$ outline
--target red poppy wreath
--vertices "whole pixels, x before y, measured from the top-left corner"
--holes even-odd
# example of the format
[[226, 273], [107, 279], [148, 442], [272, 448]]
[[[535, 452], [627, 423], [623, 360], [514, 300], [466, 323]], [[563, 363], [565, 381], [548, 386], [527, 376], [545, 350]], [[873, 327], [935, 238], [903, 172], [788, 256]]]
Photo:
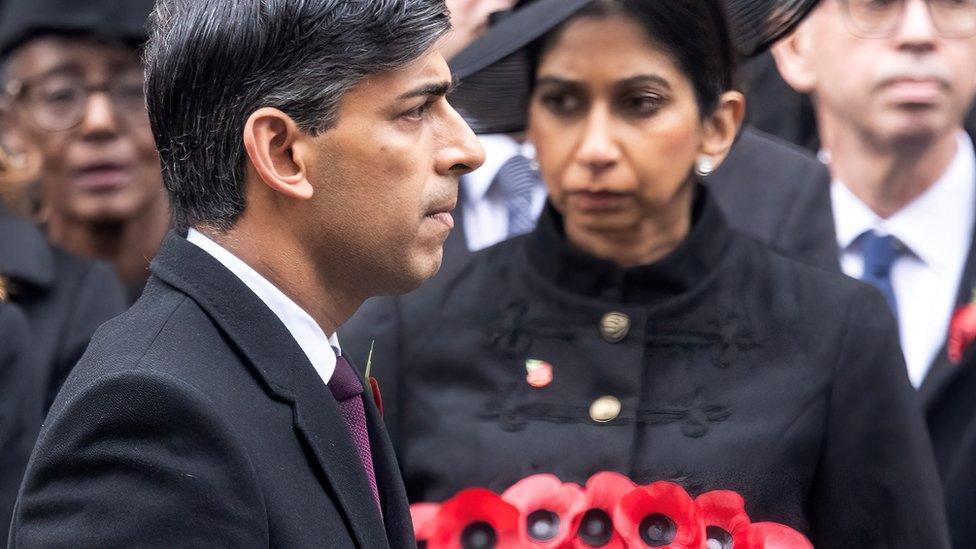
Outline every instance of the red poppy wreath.
[[574, 549], [597, 548], [624, 549], [635, 548], [694, 549], [812, 549], [812, 545], [801, 533], [781, 524], [766, 522], [753, 523], [746, 512], [744, 499], [736, 492], [716, 490], [692, 498], [680, 485], [662, 481], [640, 486], [618, 473], [602, 472], [590, 478], [584, 487], [562, 482], [555, 476], [544, 474], [527, 477], [501, 494], [478, 488], [464, 490], [442, 504], [418, 503], [410, 507], [419, 546], [429, 549]]

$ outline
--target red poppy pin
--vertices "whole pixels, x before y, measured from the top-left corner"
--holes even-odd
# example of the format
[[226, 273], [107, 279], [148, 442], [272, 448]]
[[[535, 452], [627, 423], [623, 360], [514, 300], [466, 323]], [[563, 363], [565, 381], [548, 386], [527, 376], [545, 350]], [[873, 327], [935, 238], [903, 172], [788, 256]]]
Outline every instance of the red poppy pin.
[[371, 376], [372, 359], [375, 341], [372, 341], [367, 359], [365, 371], [365, 379], [370, 388], [376, 406], [381, 417], [383, 417], [383, 402], [379, 384], [375, 377]]
[[976, 338], [976, 290], [969, 303], [961, 306], [955, 311], [951, 319], [947, 344], [948, 358], [954, 364], [960, 363], [969, 347]]

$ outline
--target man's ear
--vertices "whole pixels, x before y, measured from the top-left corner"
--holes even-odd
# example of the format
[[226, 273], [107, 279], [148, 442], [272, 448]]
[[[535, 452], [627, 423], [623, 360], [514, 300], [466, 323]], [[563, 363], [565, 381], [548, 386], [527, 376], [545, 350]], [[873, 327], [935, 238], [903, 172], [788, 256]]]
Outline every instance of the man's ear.
[[809, 22], [804, 22], [795, 31], [772, 46], [770, 50], [782, 78], [796, 91], [802, 93], [813, 93], [816, 82], [816, 74], [812, 67], [813, 44]]
[[307, 168], [305, 155], [308, 145], [307, 135], [301, 131], [293, 119], [278, 109], [263, 107], [251, 114], [245, 125], [243, 138], [246, 151], [255, 174], [266, 185], [274, 191], [288, 197], [303, 200], [311, 198], [314, 190], [307, 177]]
[[708, 159], [709, 164], [712, 168], [716, 167], [723, 161], [731, 147], [740, 128], [745, 115], [745, 99], [742, 93], [735, 91], [730, 91], [722, 94], [719, 99], [718, 105], [713, 114], [704, 120], [702, 141], [700, 152], [702, 156]]

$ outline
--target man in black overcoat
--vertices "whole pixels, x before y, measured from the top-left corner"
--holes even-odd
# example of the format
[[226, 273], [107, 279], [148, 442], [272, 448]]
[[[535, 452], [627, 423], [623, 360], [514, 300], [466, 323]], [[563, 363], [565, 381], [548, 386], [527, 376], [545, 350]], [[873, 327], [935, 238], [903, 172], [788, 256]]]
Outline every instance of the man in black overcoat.
[[[966, 121], [976, 94], [976, 3], [960, 3], [957, 11], [937, 2], [890, 2], [878, 11], [858, 0], [820, 2], [795, 33], [772, 48], [776, 64], [785, 81], [798, 91], [810, 95], [817, 119], [817, 146], [832, 172], [832, 183], [818, 190], [828, 205], [807, 217], [805, 222], [819, 224], [830, 218], [833, 230], [824, 239], [836, 248], [839, 268], [880, 288], [897, 315], [910, 378], [920, 393], [944, 487], [953, 540], [956, 547], [970, 547], [976, 538], [976, 480], [969, 471], [976, 455], [972, 385], [965, 360], [969, 345], [947, 345], [948, 338], [961, 324], [952, 321], [957, 310], [973, 302], [976, 274], [976, 153]], [[741, 209], [734, 215], [751, 216], [755, 209]]]
[[378, 392], [344, 356], [334, 330], [370, 295], [408, 291], [437, 271], [456, 198], [458, 177], [482, 163], [483, 154], [469, 128], [444, 99], [451, 85], [450, 69], [432, 45], [450, 28], [443, 0], [378, 0], [354, 3], [332, 0], [261, 2], [257, 0], [161, 0], [156, 4], [146, 56], [149, 112], [179, 230], [169, 234], [153, 264], [146, 292], [127, 313], [103, 326], [59, 394], [40, 433], [15, 507], [9, 540], [11, 547], [410, 547], [413, 543], [409, 511], [393, 453], [376, 403]]

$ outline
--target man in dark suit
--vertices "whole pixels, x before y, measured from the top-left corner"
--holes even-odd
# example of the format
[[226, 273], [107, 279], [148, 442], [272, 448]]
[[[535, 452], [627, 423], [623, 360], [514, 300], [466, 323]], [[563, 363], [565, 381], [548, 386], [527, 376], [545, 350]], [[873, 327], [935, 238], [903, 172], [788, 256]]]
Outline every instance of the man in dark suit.
[[448, 67], [432, 45], [450, 28], [443, 0], [378, 0], [356, 3], [333, 0], [262, 2], [255, 0], [159, 0], [146, 55], [149, 110], [179, 231], [169, 234], [155, 260], [145, 293], [129, 312], [104, 326], [65, 384], [42, 429], [15, 508], [10, 537], [11, 547], [225, 546], [230, 547], [407, 547], [413, 544], [409, 513], [396, 462], [371, 390], [343, 354], [333, 331], [370, 295], [410, 290], [437, 271], [456, 198], [458, 177], [482, 163], [483, 154], [469, 128], [444, 99], [452, 83]]
[[830, 204], [808, 220], [815, 223], [831, 217], [834, 229], [828, 238], [838, 251], [841, 270], [878, 287], [897, 316], [910, 377], [923, 401], [946, 494], [952, 534], [957, 547], [969, 547], [976, 538], [976, 517], [973, 513], [974, 479], [968, 472], [976, 455], [973, 396], [963, 351], [946, 347], [953, 312], [972, 301], [976, 282], [976, 163], [972, 134], [965, 132], [965, 121], [976, 94], [976, 5], [968, 2], [953, 7], [937, 2], [890, 2], [881, 7], [858, 0], [821, 2], [795, 33], [772, 49], [784, 80], [798, 91], [811, 94], [816, 111], [822, 159], [829, 162], [833, 182], [821, 191]]

